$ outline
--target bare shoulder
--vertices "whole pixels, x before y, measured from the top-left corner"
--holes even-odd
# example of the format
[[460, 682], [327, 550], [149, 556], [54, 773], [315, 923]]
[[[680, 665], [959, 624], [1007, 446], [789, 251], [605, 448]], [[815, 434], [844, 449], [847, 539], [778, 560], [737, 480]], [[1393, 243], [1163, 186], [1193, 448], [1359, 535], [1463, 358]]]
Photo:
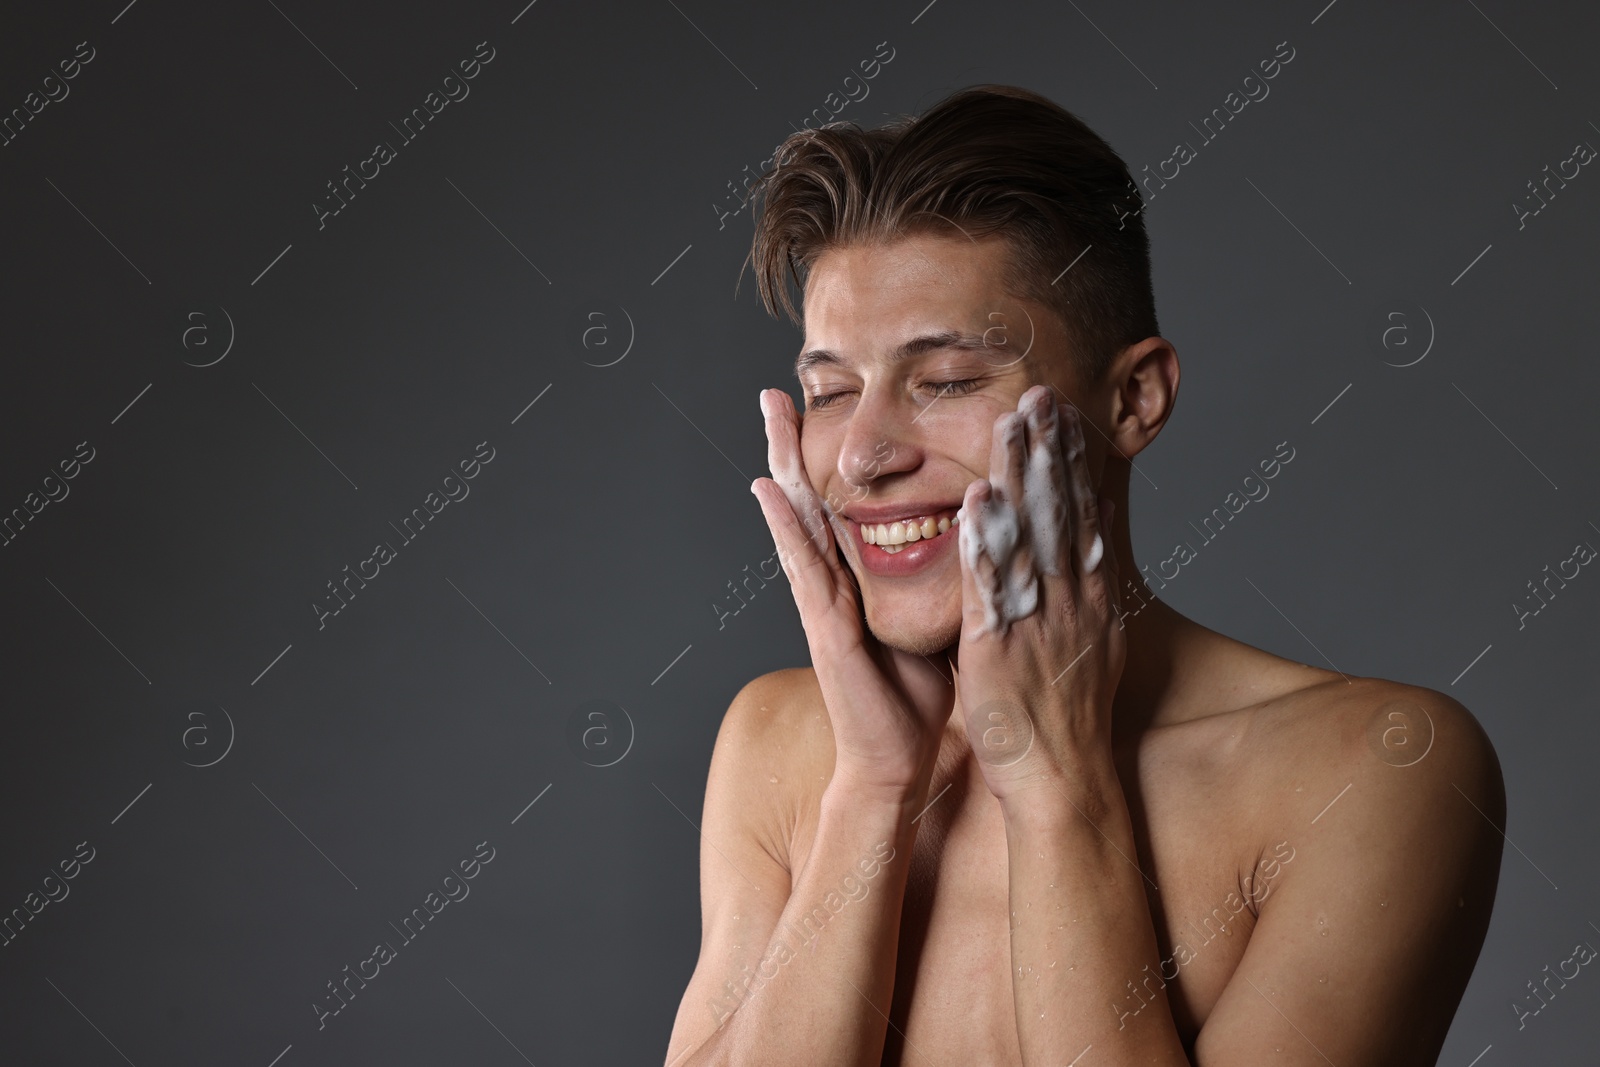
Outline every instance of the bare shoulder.
[[775, 755], [778, 749], [810, 750], [821, 747], [832, 753], [832, 733], [814, 670], [809, 667], [779, 669], [756, 677], [746, 684], [734, 698], [724, 718], [722, 731], [754, 754]]
[[815, 808], [831, 774], [834, 750], [831, 728], [813, 668], [785, 668], [760, 675], [741, 688], [728, 707], [719, 730], [713, 762], [712, 778], [725, 777], [732, 788], [718, 791], [730, 802], [742, 806], [744, 818], [758, 821], [757, 830], [767, 851], [792, 870], [791, 849], [796, 831], [808, 806]]
[[[1259, 920], [1235, 974], [1204, 1025], [1196, 1045], [1197, 1062], [1263, 1062], [1266, 1047], [1304, 1039], [1330, 1061], [1386, 1064], [1434, 1062], [1472, 971], [1490, 922], [1503, 848], [1504, 785], [1494, 747], [1478, 719], [1456, 699], [1433, 689], [1380, 679], [1332, 675], [1243, 710], [1248, 799], [1267, 841], [1279, 842], [1275, 858], [1248, 891], [1259, 903]], [[1299, 1032], [1261, 1024], [1260, 1000], [1264, 996]]]
[[[1279, 764], [1291, 779], [1344, 775], [1346, 780], [1367, 779], [1388, 793], [1455, 785], [1471, 799], [1489, 801], [1485, 815], [1503, 808], [1502, 777], [1492, 741], [1475, 715], [1455, 698], [1431, 688], [1378, 678], [1332, 675], [1277, 697], [1252, 710], [1251, 732], [1261, 755]], [[1411, 771], [1401, 778], [1379, 772]]]

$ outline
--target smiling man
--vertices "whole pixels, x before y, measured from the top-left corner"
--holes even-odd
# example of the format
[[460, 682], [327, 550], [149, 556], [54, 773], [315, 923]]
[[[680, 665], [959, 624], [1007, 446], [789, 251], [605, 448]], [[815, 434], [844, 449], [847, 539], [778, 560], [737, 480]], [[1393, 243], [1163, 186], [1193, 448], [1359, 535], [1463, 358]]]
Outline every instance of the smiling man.
[[761, 393], [772, 476], [753, 483], [804, 624], [812, 665], [757, 677], [730, 704], [712, 756], [701, 832], [702, 947], [666, 1052], [670, 1064], [976, 1064], [1410, 1067], [1435, 1061], [1482, 944], [1496, 891], [1505, 800], [1498, 762], [1483, 729], [1457, 701], [1425, 688], [1313, 668], [1240, 643], [1186, 618], [1153, 596], [1134, 561], [1127, 508], [1130, 465], [1171, 416], [1180, 375], [1176, 351], [1157, 331], [1141, 205], [1122, 159], [1071, 113], [1025, 90], [988, 85], [958, 92], [919, 117], [867, 132], [844, 123], [790, 137], [763, 181], [753, 257], [768, 310], [793, 312], [790, 279], [803, 291], [802, 417], [781, 389]]

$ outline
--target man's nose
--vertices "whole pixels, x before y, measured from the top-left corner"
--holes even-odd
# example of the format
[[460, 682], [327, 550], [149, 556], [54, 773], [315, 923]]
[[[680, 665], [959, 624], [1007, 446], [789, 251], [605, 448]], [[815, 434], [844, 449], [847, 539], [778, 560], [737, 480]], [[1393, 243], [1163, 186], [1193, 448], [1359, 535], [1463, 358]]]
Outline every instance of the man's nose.
[[862, 398], [852, 413], [839, 453], [838, 471], [848, 487], [857, 494], [864, 493], [874, 481], [888, 474], [909, 469], [915, 465], [915, 452], [911, 439], [914, 430], [911, 421], [915, 413], [909, 404], [902, 405], [882, 391]]

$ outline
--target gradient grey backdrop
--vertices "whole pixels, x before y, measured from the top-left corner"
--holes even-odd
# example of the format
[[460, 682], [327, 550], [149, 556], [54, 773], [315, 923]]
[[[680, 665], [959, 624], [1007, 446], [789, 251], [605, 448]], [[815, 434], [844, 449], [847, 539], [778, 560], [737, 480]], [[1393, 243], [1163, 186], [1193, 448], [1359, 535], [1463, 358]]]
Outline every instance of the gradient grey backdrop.
[[[1600, 546], [1594, 352], [1600, 177], [1587, 168], [1520, 229], [1513, 202], [1582, 140], [1600, 146], [1595, 6], [1474, 0], [1420, 4], [934, 3], [755, 5], [718, 0], [322, 5], [296, 0], [225, 5], [115, 0], [0, 14], [0, 113], [10, 114], [85, 40], [94, 58], [0, 150], [5, 281], [0, 390], [0, 515], [22, 506], [84, 441], [95, 457], [0, 552], [6, 623], [0, 915], [22, 906], [84, 841], [95, 856], [0, 952], [0, 1061], [33, 1064], [658, 1064], [698, 946], [697, 829], [712, 739], [731, 696], [757, 673], [807, 662], [802, 631], [782, 577], [736, 605], [728, 587], [773, 554], [749, 481], [767, 472], [757, 390], [787, 385], [800, 334], [763, 314], [750, 276], [734, 291], [752, 228], [737, 194], [776, 144], [876, 52], [893, 56], [838, 118], [874, 125], [978, 81], [1014, 82], [1055, 98], [1106, 136], [1136, 172], [1163, 159], [1284, 40], [1296, 57], [1150, 204], [1158, 312], [1185, 370], [1176, 416], [1138, 463], [1130, 509], [1139, 563], [1154, 564], [1185, 540], [1200, 550], [1164, 595], [1197, 621], [1289, 658], [1439, 688], [1472, 708], [1496, 741], [1509, 789], [1509, 833], [1493, 926], [1440, 1063], [1593, 1063], [1600, 979], [1584, 973], [1519, 1031], [1510, 1003], [1581, 940], [1600, 943], [1594, 759], [1599, 580], [1585, 571], [1519, 630], [1515, 603], [1582, 540]], [[1296, 458], [1213, 544], [1191, 528], [1284, 440]], [[409, 145], [392, 128], [482, 41], [494, 59]], [[483, 841], [495, 856], [411, 945], [391, 929]], [[495, 457], [410, 545], [391, 529], [485, 440]], [[321, 1031], [312, 1004], [384, 939], [399, 955]], [[313, 604], [385, 539], [399, 556], [321, 629]], [[313, 206], [383, 140], [397, 156], [321, 229]], [[596, 699], [626, 710], [586, 720]]]

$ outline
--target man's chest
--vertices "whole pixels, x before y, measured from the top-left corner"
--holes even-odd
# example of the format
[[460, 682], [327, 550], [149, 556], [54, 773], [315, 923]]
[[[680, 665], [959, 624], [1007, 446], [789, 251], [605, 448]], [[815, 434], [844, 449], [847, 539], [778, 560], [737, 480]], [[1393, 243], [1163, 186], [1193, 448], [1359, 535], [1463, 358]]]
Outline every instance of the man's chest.
[[[1033, 907], [1035, 902], [1010, 897], [1006, 835], [999, 807], [971, 764], [957, 764], [936, 775], [929, 795], [936, 798], [919, 818], [902, 912], [894, 993], [884, 1064], [922, 1062], [918, 1048], [938, 1062], [1012, 1064], [1020, 1062], [1013, 992], [1016, 976], [1011, 973], [1010, 913]], [[1255, 922], [1250, 894], [1268, 891], [1256, 861], [1272, 848], [1244, 789], [1235, 783], [1205, 781], [1167, 769], [1128, 767], [1123, 772], [1135, 827], [1139, 853], [1128, 858], [1139, 866], [1160, 958], [1106, 993], [1104, 1010], [1112, 1017], [1139, 1013], [1163, 988], [1180, 1036], [1190, 1045], [1242, 956]], [[1071, 959], [1051, 963], [1073, 968]], [[1063, 911], [1061, 924], [1075, 921]]]

